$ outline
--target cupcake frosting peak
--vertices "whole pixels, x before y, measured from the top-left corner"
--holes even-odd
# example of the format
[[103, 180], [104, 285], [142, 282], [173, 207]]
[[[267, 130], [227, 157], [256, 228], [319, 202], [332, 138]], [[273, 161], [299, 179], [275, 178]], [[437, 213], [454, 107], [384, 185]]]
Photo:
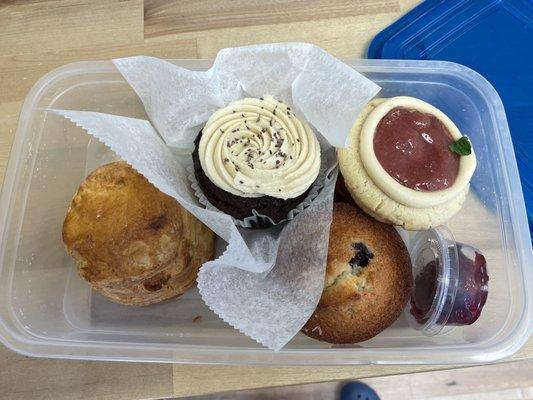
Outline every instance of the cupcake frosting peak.
[[267, 195], [272, 197], [284, 199], [293, 198], [303, 194], [317, 178], [320, 167], [320, 147], [315, 135], [307, 123], [298, 119], [289, 106], [271, 96], [265, 96], [261, 98], [247, 98], [236, 101], [214, 113], [209, 119], [203, 129], [199, 145], [199, 157], [202, 168], [209, 179], [218, 187], [232, 194], [244, 197], [259, 197]]

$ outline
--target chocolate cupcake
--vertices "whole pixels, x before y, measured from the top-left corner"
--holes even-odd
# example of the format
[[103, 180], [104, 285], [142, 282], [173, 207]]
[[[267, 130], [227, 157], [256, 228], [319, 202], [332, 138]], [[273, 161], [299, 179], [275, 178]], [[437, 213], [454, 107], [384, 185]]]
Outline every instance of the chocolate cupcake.
[[319, 173], [320, 167], [320, 147], [317, 139], [311, 128], [307, 124], [296, 117], [290, 107], [270, 96], [262, 98], [247, 98], [234, 102], [213, 114], [195, 140], [195, 148], [193, 154], [194, 174], [200, 188], [211, 205], [239, 220], [259, 214], [277, 223], [287, 218], [289, 212], [299, 206], [306, 198]]

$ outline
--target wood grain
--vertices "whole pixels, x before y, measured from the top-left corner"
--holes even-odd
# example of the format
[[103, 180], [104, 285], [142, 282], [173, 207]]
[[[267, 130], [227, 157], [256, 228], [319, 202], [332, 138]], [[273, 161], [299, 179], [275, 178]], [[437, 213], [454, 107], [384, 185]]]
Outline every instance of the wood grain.
[[260, 43], [295, 41], [314, 43], [339, 58], [347, 58], [364, 57], [368, 44], [373, 36], [372, 32], [379, 31], [394, 21], [397, 17], [397, 13], [381, 13], [370, 16], [366, 15], [339, 18], [334, 20], [326, 20], [308, 21], [271, 25], [263, 25], [250, 27], [246, 29], [249, 34], [243, 36], [241, 28], [229, 28], [217, 30], [197, 32], [198, 52], [200, 58], [213, 58], [221, 48], [239, 46]]
[[[319, 366], [277, 367], [251, 366], [227, 366], [217, 365], [209, 366], [207, 379], [206, 366], [184, 365], [174, 365], [173, 369], [174, 389], [174, 396], [186, 396], [201, 395], [215, 392], [284, 386], [299, 383], [323, 382], [337, 380], [355, 380], [374, 377], [396, 375], [441, 370], [448, 370], [467, 366], [449, 365], [373, 365], [335, 366], [323, 367]], [[530, 339], [522, 349], [506, 362], [530, 360], [533, 353], [533, 339]], [[224, 390], [219, 389], [222, 381]], [[403, 398], [398, 394], [398, 398]]]
[[143, 0], [97, 0], [93, 1], [73, 0], [65, 1], [55, 0], [51, 1], [19, 3], [12, 5], [0, 2], [0, 55], [34, 54], [49, 51], [92, 47], [102, 45], [108, 45], [111, 41], [115, 45], [135, 43], [143, 41]]
[[252, 389], [290, 385], [296, 383], [306, 383], [335, 380], [359, 379], [365, 377], [377, 376], [383, 373], [389, 375], [412, 372], [429, 371], [441, 368], [443, 366], [372, 366], [368, 365], [344, 367], [289, 367], [231, 366], [209, 366], [209, 378], [207, 380], [205, 366], [189, 366], [175, 365], [173, 370], [174, 388], [174, 395], [178, 397], [207, 394], [220, 391], [220, 382], [224, 382], [224, 391]]
[[336, 18], [364, 14], [368, 15], [386, 12], [400, 12], [398, 1], [391, 0], [339, 0], [335, 1], [321, 0], [296, 1], [292, 0], [237, 0], [224, 2], [207, 0], [146, 0], [145, 5], [145, 38], [177, 33], [190, 32], [231, 27], [235, 28], [282, 23]]
[[3, 347], [0, 347], [0, 358], [2, 365], [0, 369], [0, 398], [12, 400], [43, 399], [64, 400], [81, 399], [110, 400], [156, 398], [167, 398], [172, 396], [172, 366], [168, 364], [151, 364], [100, 362], [36, 359], [18, 355]]
[[15, 133], [16, 129], [16, 126], [22, 102], [2, 102], [0, 105], [0, 187], [2, 185], [10, 151]]
[[[514, 362], [494, 365], [455, 369], [363, 379], [361, 381], [369, 385], [375, 390], [382, 400], [460, 400], [489, 399], [508, 400], [531, 399], [533, 391], [533, 375], [530, 370], [533, 366], [533, 360]], [[201, 396], [194, 400], [273, 400], [277, 399], [312, 400], [336, 398], [334, 394], [339, 391], [344, 382], [340, 381], [329, 382], [245, 391], [205, 396]]]
[[[223, 47], [278, 41], [304, 41], [317, 44], [339, 57], [363, 56], [369, 41], [375, 34], [420, 1], [418, 0], [363, 0], [359, 1], [337, 0], [267, 0], [263, 2], [238, 0], [207, 1], [177, 0], [125, 0], [0, 0], [0, 183], [2, 181], [22, 102], [31, 85], [41, 76], [59, 65], [81, 60], [107, 59], [137, 54], [144, 54], [167, 58], [212, 58]], [[0, 346], [0, 398], [19, 399], [116, 399], [163, 398], [242, 389], [387, 375], [447, 368], [452, 366], [382, 366], [318, 367], [263, 367], [174, 365], [51, 360], [26, 358]], [[533, 345], [531, 340], [514, 359], [524, 359], [533, 355]]]
[[23, 54], [0, 57], [0, 86], [4, 91], [1, 101], [8, 101], [21, 100], [37, 80], [48, 72], [57, 67], [74, 61], [97, 60], [108, 60], [114, 58], [138, 55], [146, 55], [164, 58], [197, 58], [197, 45], [195, 39], [172, 39], [174, 40], [149, 43], [132, 44], [73, 49], [57, 51], [40, 52], [38, 56], [34, 54]]
[[438, 372], [406, 375], [391, 377], [391, 381], [375, 377], [376, 382], [380, 387], [382, 393], [387, 393], [387, 398], [393, 398], [393, 388], [402, 383], [410, 389], [412, 399], [430, 399], [449, 396], [477, 395], [481, 398], [486, 399], [495, 394], [503, 395], [503, 392], [509, 390], [506, 394], [515, 393], [513, 398], [520, 398], [520, 388], [533, 385], [533, 375], [530, 371], [533, 367], [533, 360], [516, 362], [463, 369], [454, 369]]

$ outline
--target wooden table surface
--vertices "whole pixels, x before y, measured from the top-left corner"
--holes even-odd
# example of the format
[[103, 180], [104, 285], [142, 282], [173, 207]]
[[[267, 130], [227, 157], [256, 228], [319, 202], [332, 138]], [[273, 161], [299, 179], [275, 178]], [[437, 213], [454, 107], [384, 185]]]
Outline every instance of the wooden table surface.
[[[200, 0], [64, 0], [0, 0], [0, 185], [3, 179], [21, 105], [29, 89], [42, 75], [59, 66], [73, 61], [106, 59], [141, 54], [167, 58], [213, 58], [220, 48], [256, 43], [283, 41], [304, 41], [314, 43], [338, 57], [363, 57], [369, 39], [420, 1], [416, 0], [263, 0], [226, 0], [222, 1]], [[449, 366], [372, 366], [318, 367], [255, 367], [181, 365], [48, 360], [24, 357], [0, 346], [0, 397], [8, 399], [129, 399], [174, 397], [249, 388], [376, 376], [449, 368]], [[524, 359], [533, 357], [533, 344], [531, 340], [512, 360]]]

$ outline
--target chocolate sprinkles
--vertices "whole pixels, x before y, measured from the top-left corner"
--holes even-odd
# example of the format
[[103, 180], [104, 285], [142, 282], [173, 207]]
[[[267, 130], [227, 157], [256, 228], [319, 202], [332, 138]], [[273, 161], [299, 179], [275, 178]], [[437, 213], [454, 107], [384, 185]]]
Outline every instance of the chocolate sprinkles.
[[[225, 150], [222, 143], [217, 143], [219, 170], [213, 170], [213, 177], [222, 179], [221, 184], [233, 186], [236, 194], [257, 193], [281, 198], [286, 189], [290, 195], [300, 188], [299, 184], [286, 188], [283, 183], [285, 168], [289, 168], [288, 173], [298, 165], [291, 160], [300, 160], [303, 156], [298, 154], [303, 143], [307, 143], [308, 128], [299, 124], [295, 125], [286, 119], [294, 115], [290, 106], [282, 101], [265, 95], [259, 99], [262, 103], [255, 99], [250, 102], [237, 102], [229, 106], [222, 116], [228, 119], [221, 119], [210, 127], [210, 134], [217, 140], [215, 135], [229, 134], [224, 140], [227, 150]], [[234, 177], [231, 182], [227, 182], [221, 174], [224, 170]], [[269, 176], [268, 184], [262, 184], [264, 176]], [[306, 180], [309, 172], [303, 171]], [[280, 172], [274, 171], [281, 168]]]

